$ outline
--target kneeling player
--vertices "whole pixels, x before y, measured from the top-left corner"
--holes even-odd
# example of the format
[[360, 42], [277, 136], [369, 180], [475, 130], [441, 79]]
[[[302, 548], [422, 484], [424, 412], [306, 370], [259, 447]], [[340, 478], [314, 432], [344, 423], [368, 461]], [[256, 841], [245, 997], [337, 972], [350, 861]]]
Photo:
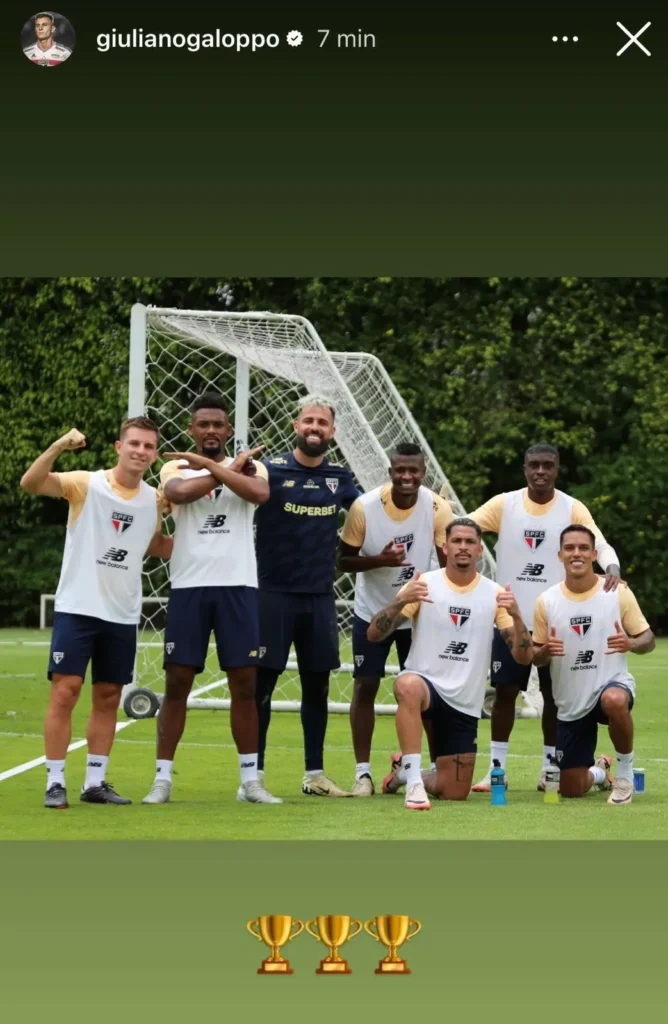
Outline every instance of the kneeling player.
[[[465, 800], [470, 792], [477, 750], [476, 737], [483, 704], [494, 625], [498, 627], [514, 658], [521, 664], [531, 663], [532, 643], [513, 594], [477, 572], [476, 563], [482, 555], [481, 530], [471, 519], [459, 518], [447, 525], [444, 549], [448, 567], [417, 576], [404, 587], [395, 601], [372, 618], [367, 639], [378, 642], [407, 620], [413, 619], [413, 640], [404, 672], [398, 676], [394, 686], [398, 705], [396, 727], [402, 754], [401, 770], [406, 780], [406, 809], [429, 810], [427, 791], [440, 799]], [[437, 772], [421, 774], [422, 719], [430, 720], [432, 732], [431, 746]]]
[[[557, 706], [557, 758], [561, 771], [560, 791], [564, 797], [582, 797], [592, 788], [612, 790], [608, 804], [631, 803], [633, 790], [633, 724], [631, 716], [635, 693], [635, 682], [627, 667], [626, 653], [644, 654], [654, 649], [655, 640], [634, 596], [626, 586], [606, 592], [602, 578], [595, 574], [593, 564], [596, 557], [594, 533], [586, 527], [570, 526], [561, 532], [559, 556], [567, 573], [565, 582], [552, 587], [538, 597], [534, 614], [534, 661], [538, 666], [550, 663], [554, 698]], [[606, 756], [595, 757], [599, 723], [607, 726], [617, 757], [617, 773], [613, 783], [608, 773], [612, 761]]]

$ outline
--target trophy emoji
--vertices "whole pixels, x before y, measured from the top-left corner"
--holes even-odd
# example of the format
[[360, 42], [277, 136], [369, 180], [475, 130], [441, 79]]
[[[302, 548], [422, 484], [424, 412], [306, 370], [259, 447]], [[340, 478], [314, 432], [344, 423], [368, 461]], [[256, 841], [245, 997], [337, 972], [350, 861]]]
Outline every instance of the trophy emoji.
[[280, 953], [280, 947], [295, 938], [303, 930], [304, 926], [302, 922], [287, 915], [268, 915], [249, 922], [247, 926], [248, 931], [271, 948], [271, 955], [262, 962], [262, 966], [257, 970], [257, 974], [293, 974], [290, 964]]
[[338, 950], [346, 941], [359, 934], [362, 929], [362, 923], [346, 915], [322, 915], [306, 923], [306, 929], [313, 938], [324, 943], [329, 949], [329, 955], [320, 962], [320, 966], [315, 973], [320, 974], [352, 974], [347, 961], [340, 956]]
[[399, 957], [397, 951], [401, 945], [415, 936], [421, 930], [421, 923], [405, 915], [383, 915], [366, 922], [364, 926], [366, 931], [379, 942], [388, 947], [388, 955], [380, 961], [378, 969], [375, 970], [374, 974], [412, 974], [405, 960]]

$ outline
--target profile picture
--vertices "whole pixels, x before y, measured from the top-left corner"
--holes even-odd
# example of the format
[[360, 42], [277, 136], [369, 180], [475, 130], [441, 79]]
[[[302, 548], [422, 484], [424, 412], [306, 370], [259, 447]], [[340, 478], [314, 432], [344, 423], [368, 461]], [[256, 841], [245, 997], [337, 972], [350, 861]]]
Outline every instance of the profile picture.
[[39, 66], [50, 67], [61, 65], [71, 56], [75, 45], [75, 34], [71, 23], [61, 14], [51, 11], [42, 11], [35, 14], [24, 24], [21, 35], [21, 42], [24, 54], [33, 63]]

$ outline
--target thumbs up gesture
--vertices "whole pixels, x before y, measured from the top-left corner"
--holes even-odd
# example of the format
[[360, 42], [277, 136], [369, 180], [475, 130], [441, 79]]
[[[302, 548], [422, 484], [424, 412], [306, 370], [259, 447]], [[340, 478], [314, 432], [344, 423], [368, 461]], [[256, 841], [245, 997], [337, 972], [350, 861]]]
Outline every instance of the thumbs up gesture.
[[504, 589], [497, 594], [497, 605], [505, 609], [512, 619], [521, 618], [520, 610], [515, 597], [511, 590], [510, 584], [507, 583]]
[[547, 643], [545, 645], [552, 657], [559, 657], [564, 656], [564, 648], [563, 641], [557, 638], [556, 632], [556, 628], [552, 627], [550, 630], [550, 634]]
[[606, 655], [615, 654], [626, 654], [632, 647], [632, 641], [624, 631], [620, 623], [616, 620], [614, 626], [616, 632], [607, 638], [608, 649], [605, 653]]
[[428, 585], [421, 574], [418, 570], [414, 576], [398, 593], [397, 598], [405, 605], [418, 601], [424, 603], [434, 603], [429, 597]]

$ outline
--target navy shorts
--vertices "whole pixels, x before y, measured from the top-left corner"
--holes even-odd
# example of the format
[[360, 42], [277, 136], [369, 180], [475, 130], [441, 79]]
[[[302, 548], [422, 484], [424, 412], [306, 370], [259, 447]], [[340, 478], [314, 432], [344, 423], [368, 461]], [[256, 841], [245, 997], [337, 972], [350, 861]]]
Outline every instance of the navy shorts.
[[89, 616], [64, 612], [55, 612], [47, 677], [51, 680], [54, 674], [60, 674], [84, 677], [90, 662], [92, 670], [92, 683], [106, 682], [124, 686], [132, 683], [137, 645], [137, 625], [113, 623]]
[[353, 677], [358, 678], [380, 678], [385, 676], [386, 662], [394, 643], [396, 647], [400, 670], [403, 669], [410, 649], [412, 636], [412, 629], [397, 629], [381, 642], [372, 642], [367, 639], [367, 631], [369, 623], [354, 614], [352, 637], [352, 641], [354, 668]]
[[431, 723], [430, 752], [434, 760], [439, 757], [470, 753], [477, 753], [477, 733], [479, 719], [456, 710], [447, 703], [429, 680], [424, 679], [430, 693], [430, 704], [428, 709], [422, 713], [422, 719]]
[[[518, 686], [521, 691], [526, 691], [528, 687], [531, 673], [531, 665], [521, 665], [515, 661], [499, 630], [494, 627], [491, 661], [491, 686], [509, 684]], [[551, 679], [549, 665], [538, 667], [539, 684], [542, 692], [551, 693]]]
[[328, 672], [340, 667], [337, 615], [334, 594], [300, 594], [259, 590], [260, 646], [262, 667], [281, 673], [286, 667], [291, 647], [294, 643], [299, 670], [305, 672]]
[[201, 673], [205, 667], [211, 633], [214, 634], [219, 664], [222, 670], [257, 665], [259, 655], [259, 636], [257, 590], [253, 587], [237, 586], [210, 586], [172, 589], [168, 600], [164, 644], [164, 668], [173, 663], [194, 668], [196, 673]]
[[608, 688], [617, 687], [625, 690], [629, 695], [629, 710], [633, 709], [634, 699], [630, 690], [624, 684], [612, 682], [604, 687], [595, 706], [583, 717], [574, 721], [557, 721], [557, 731], [556, 754], [558, 763], [561, 770], [576, 768], [590, 768], [594, 763], [597, 743], [598, 725], [608, 725], [608, 720], [601, 705], [601, 696]]

